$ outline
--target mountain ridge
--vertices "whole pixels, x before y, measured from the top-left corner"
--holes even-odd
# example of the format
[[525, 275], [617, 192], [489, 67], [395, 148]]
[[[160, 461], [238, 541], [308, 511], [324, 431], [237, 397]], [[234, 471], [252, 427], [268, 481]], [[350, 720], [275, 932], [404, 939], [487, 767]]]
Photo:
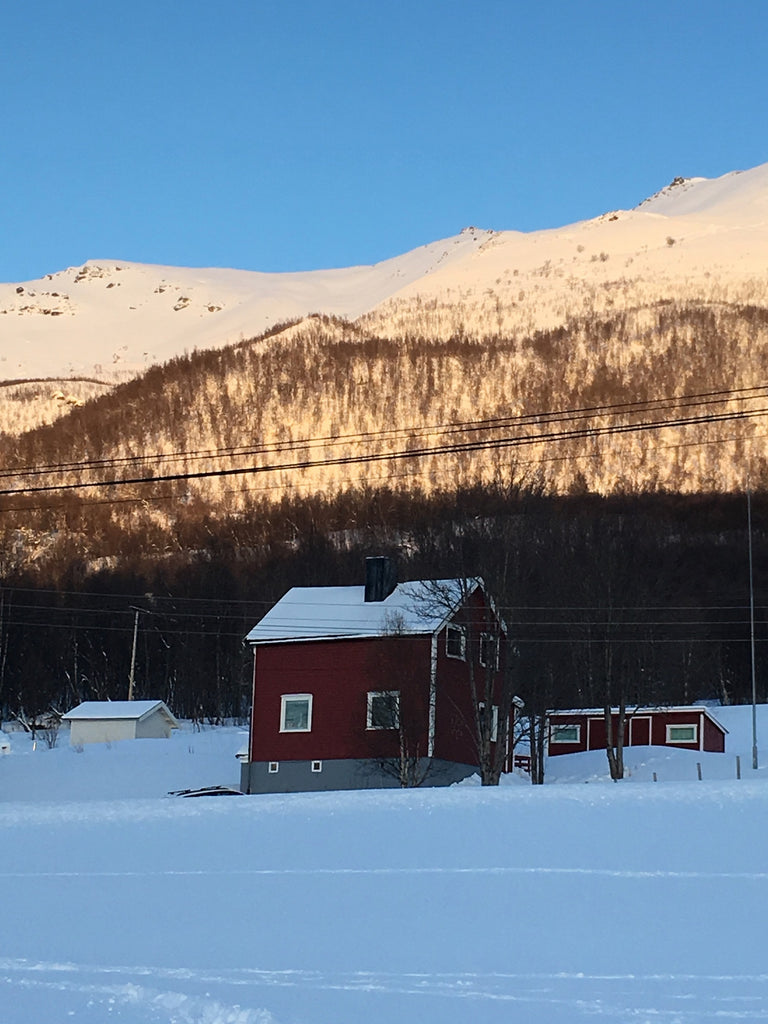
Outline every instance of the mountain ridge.
[[188, 268], [95, 259], [31, 282], [0, 285], [0, 378], [32, 377], [66, 378], [75, 375], [95, 375], [111, 384], [130, 378], [152, 365], [197, 348], [218, 347], [263, 333], [277, 323], [318, 312], [354, 319], [417, 278], [421, 278], [480, 244], [489, 233], [467, 228], [455, 237], [437, 241], [369, 266], [287, 273], [272, 273], [214, 268]]
[[[714, 178], [678, 178], [630, 210], [609, 211], [596, 218], [531, 233], [472, 228], [372, 265], [288, 273], [162, 266], [115, 260], [92, 260], [31, 282], [0, 285], [0, 378], [95, 376], [109, 384], [130, 378], [153, 364], [196, 349], [221, 346], [263, 333], [277, 323], [319, 313], [355, 320], [363, 316], [382, 333], [401, 336], [417, 328], [413, 312], [404, 316], [405, 307], [430, 303], [459, 310], [442, 325], [430, 323], [430, 331], [443, 338], [460, 322], [462, 330], [482, 337], [494, 329], [523, 330], [552, 327], [566, 319], [565, 306], [583, 307], [593, 294], [620, 284], [643, 299], [683, 287], [688, 297], [716, 274], [723, 298], [747, 302], [755, 277], [764, 280], [768, 261], [768, 164]], [[606, 309], [617, 305], [616, 295]]]

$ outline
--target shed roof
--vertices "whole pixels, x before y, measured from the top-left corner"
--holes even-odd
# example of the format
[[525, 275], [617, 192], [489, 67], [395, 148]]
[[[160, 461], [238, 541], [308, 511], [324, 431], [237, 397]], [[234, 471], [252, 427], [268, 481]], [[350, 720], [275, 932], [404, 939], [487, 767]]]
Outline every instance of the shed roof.
[[[660, 706], [634, 706], [626, 708], [627, 716], [632, 717], [638, 715], [659, 714], [675, 714], [688, 713], [703, 714], [719, 729], [726, 735], [729, 731], [721, 724], [706, 705], [668, 706], [658, 705]], [[605, 713], [604, 708], [589, 708], [585, 709], [565, 709], [551, 710], [547, 713], [549, 717], [566, 716], [578, 716], [603, 717]], [[619, 714], [619, 707], [612, 707], [612, 713]]]
[[246, 640], [252, 644], [338, 638], [369, 638], [396, 634], [421, 635], [435, 633], [456, 612], [469, 595], [482, 585], [480, 578], [405, 582], [398, 585], [386, 599], [376, 602], [365, 602], [365, 586], [293, 588], [286, 593], [247, 635]]
[[87, 701], [80, 704], [61, 717], [66, 721], [109, 720], [139, 720], [148, 716], [157, 710], [170, 720], [173, 728], [179, 727], [179, 723], [162, 700], [149, 700], [125, 701]]

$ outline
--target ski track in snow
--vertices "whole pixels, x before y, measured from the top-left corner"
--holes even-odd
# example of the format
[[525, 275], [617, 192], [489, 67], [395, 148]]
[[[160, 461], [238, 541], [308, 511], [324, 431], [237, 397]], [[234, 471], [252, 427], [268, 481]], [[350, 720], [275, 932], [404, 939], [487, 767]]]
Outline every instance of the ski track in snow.
[[[427, 998], [502, 1003], [528, 1014], [542, 1014], [544, 1020], [572, 1020], [597, 1017], [617, 1021], [658, 1021], [670, 1024], [709, 1020], [768, 1021], [768, 974], [672, 974], [504, 973], [400, 973], [365, 971], [327, 973], [298, 969], [271, 970], [255, 968], [208, 971], [137, 966], [106, 966], [0, 958], [0, 991], [4, 1004], [23, 1010], [24, 995], [47, 989], [81, 1000], [88, 1014], [107, 1014], [114, 1019], [128, 1013], [133, 1021], [162, 1021], [171, 1024], [279, 1024], [268, 1009], [245, 1005], [252, 997], [263, 1002], [264, 990], [281, 988]], [[70, 1010], [67, 1017], [79, 1016], [78, 1011]]]
[[475, 867], [310, 868], [270, 868], [211, 870], [205, 869], [167, 869], [155, 871], [135, 870], [108, 871], [100, 870], [64, 871], [0, 872], [0, 879], [42, 879], [93, 878], [234, 877], [315, 876], [482, 875], [505, 875], [580, 876], [614, 878], [633, 880], [656, 879], [717, 881], [730, 880], [768, 881], [768, 872], [748, 871], [739, 872], [717, 871], [616, 869], [604, 868], [526, 866], [479, 866]]

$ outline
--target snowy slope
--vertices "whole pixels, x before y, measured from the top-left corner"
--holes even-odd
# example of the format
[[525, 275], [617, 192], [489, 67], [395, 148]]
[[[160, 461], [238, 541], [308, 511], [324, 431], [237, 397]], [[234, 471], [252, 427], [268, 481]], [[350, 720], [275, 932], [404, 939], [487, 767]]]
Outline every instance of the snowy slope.
[[[650, 303], [662, 298], [720, 300], [765, 304], [768, 281], [768, 163], [749, 171], [731, 173], [717, 179], [678, 180], [632, 210], [615, 210], [594, 219], [538, 233], [496, 232], [461, 260], [439, 269], [427, 279], [406, 285], [376, 311], [371, 327], [391, 334], [415, 329], [424, 318], [423, 306], [439, 307], [428, 326], [431, 333], [451, 334], [460, 322], [466, 331], [481, 333], [529, 331], [556, 326], [575, 316], [599, 314]], [[440, 310], [457, 309], [459, 295], [461, 308], [452, 318]]]
[[[531, 787], [521, 783], [492, 790], [471, 786], [429, 791], [386, 791], [186, 800], [162, 796], [167, 779], [198, 778], [197, 757], [207, 760], [208, 781], [222, 781], [230, 773], [237, 730], [208, 731], [84, 750], [31, 750], [14, 734], [14, 752], [0, 760], [0, 876], [4, 882], [0, 968], [0, 1020], [5, 1024], [123, 1021], [127, 1024], [460, 1024], [578, 1024], [582, 1021], [683, 1023], [768, 1020], [762, 909], [768, 896], [765, 850], [768, 837], [768, 794], [764, 774], [737, 782], [604, 783]], [[77, 775], [80, 793], [67, 795], [60, 780]], [[111, 779], [115, 792], [107, 799], [102, 779]], [[742, 722], [749, 709], [726, 709]]]
[[698, 217], [708, 220], [730, 222], [731, 226], [744, 225], [762, 225], [768, 217], [768, 163], [747, 171], [734, 171], [715, 179], [696, 178], [676, 179], [673, 183], [640, 204], [637, 210], [672, 217]]
[[160, 267], [103, 259], [55, 273], [39, 281], [0, 285], [0, 381], [28, 377], [94, 376], [107, 383], [139, 373], [146, 366], [198, 348], [215, 347], [255, 335], [285, 320], [315, 312], [357, 318], [368, 314], [370, 329], [394, 335], [415, 331], [446, 338], [460, 328], [472, 334], [527, 331], [554, 326], [573, 316], [607, 312], [669, 298], [764, 303], [768, 278], [768, 163], [748, 171], [733, 172], [716, 179], [678, 179], [633, 209], [609, 212], [597, 218], [556, 229], [528, 233], [466, 229], [460, 234], [371, 266], [297, 273], [268, 274], [246, 271]]
[[215, 347], [256, 335], [280, 322], [315, 312], [355, 318], [411, 282], [457, 260], [478, 247], [490, 234], [469, 228], [456, 237], [428, 244], [401, 256], [373, 265], [334, 270], [273, 274], [234, 270], [163, 267], [100, 259], [50, 275], [39, 281], [0, 285], [0, 378], [94, 376], [107, 381], [132, 376], [151, 365], [195, 349]]

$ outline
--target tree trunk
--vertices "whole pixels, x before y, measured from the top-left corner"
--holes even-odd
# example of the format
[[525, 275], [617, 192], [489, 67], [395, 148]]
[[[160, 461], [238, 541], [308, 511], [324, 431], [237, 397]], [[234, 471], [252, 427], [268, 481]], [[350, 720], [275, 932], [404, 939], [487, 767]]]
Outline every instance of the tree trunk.
[[623, 697], [619, 709], [616, 733], [614, 738], [613, 729], [612, 707], [608, 704], [604, 708], [604, 717], [606, 728], [606, 751], [611, 779], [617, 781], [624, 778], [624, 760], [623, 756], [624, 746], [624, 734], [626, 718], [626, 707]]

